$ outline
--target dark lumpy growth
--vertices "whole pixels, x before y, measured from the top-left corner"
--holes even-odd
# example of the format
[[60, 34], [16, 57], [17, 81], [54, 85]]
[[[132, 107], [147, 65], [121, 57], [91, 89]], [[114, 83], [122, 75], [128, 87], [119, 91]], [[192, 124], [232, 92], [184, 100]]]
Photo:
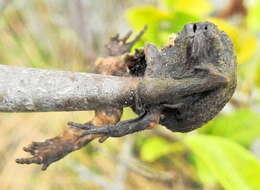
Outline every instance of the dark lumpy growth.
[[[173, 109], [165, 107], [162, 111], [163, 119], [160, 120], [160, 123], [173, 131], [186, 132], [193, 130], [201, 126], [216, 116], [230, 99], [235, 91], [236, 83], [236, 59], [234, 55], [232, 42], [226, 34], [218, 29], [214, 24], [206, 22], [204, 23], [194, 23], [184, 27], [183, 31], [181, 31], [175, 47], [165, 49], [166, 57], [169, 57], [167, 62], [168, 68], [168, 72], [172, 71], [170, 76], [173, 78], [181, 78], [200, 77], [199, 73], [195, 72], [194, 66], [210, 66], [214, 71], [218, 72], [230, 80], [225, 87], [218, 87], [210, 90], [206, 90], [200, 93], [193, 94], [182, 99], [182, 106]], [[196, 25], [196, 30], [194, 30], [194, 25]], [[207, 77], [205, 76], [201, 75], [201, 77]]]
[[214, 24], [207, 22], [202, 22], [198, 23], [192, 23], [185, 25], [184, 29], [179, 33], [174, 46], [168, 46], [158, 51], [154, 45], [147, 45], [145, 49], [145, 53], [147, 64], [145, 73], [145, 77], [165, 78], [171, 78], [176, 80], [185, 79], [202, 78], [208, 76], [206, 72], [197, 69], [197, 67], [209, 67], [213, 72], [217, 72], [227, 78], [229, 82], [226, 86], [217, 87], [211, 90], [207, 89], [203, 90], [203, 85], [200, 93], [196, 93], [185, 96], [178, 100], [176, 100], [173, 96], [171, 101], [163, 103], [169, 104], [177, 102], [178, 106], [167, 106], [161, 105], [161, 116], [160, 123], [172, 131], [187, 132], [202, 126], [205, 123], [214, 118], [230, 99], [234, 92], [236, 85], [236, 59], [234, 55], [232, 42], [226, 34], [218, 29]]
[[134, 55], [128, 56], [126, 57], [126, 61], [129, 71], [130, 75], [135, 77], [139, 77], [144, 76], [145, 71], [147, 66], [146, 62], [145, 57], [144, 51], [140, 49], [136, 49]]

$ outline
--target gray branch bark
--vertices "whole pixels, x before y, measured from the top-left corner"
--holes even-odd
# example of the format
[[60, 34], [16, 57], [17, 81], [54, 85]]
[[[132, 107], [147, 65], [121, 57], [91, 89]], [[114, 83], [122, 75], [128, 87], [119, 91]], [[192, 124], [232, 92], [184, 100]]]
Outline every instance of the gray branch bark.
[[36, 112], [59, 111], [75, 111], [92, 110], [112, 106], [117, 106], [121, 107], [130, 105], [133, 100], [133, 92], [136, 88], [138, 81], [138, 79], [124, 77], [119, 77], [86, 73], [37, 69], [4, 65], [0, 65], [0, 112]]

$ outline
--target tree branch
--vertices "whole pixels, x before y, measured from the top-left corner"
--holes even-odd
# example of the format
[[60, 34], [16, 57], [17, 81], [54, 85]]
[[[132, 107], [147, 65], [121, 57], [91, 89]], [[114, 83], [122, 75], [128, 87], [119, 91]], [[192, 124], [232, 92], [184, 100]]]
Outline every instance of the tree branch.
[[110, 106], [115, 107], [130, 106], [133, 102], [133, 92], [136, 88], [138, 84], [138, 78], [119, 77], [113, 76], [76, 72], [45, 70], [21, 67], [17, 67], [4, 65], [0, 65], [0, 112], [36, 112], [59, 111], [72, 111], [95, 110], [105, 108]]

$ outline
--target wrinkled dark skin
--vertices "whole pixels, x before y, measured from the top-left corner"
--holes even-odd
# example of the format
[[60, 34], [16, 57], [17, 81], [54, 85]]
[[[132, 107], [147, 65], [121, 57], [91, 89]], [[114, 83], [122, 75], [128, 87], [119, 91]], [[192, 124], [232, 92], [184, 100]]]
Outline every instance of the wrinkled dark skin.
[[[158, 61], [154, 61], [153, 63], [147, 63], [148, 66], [145, 75], [151, 77], [180, 79], [187, 78], [192, 78], [201, 75], [205, 77], [203, 71], [199, 68], [208, 67], [213, 72], [217, 72], [227, 78], [228, 83], [224, 86], [220, 86], [213, 89], [207, 89], [199, 93], [193, 93], [175, 104], [175, 109], [170, 105], [162, 107], [160, 123], [172, 131], [185, 132], [190, 131], [202, 126], [202, 125], [216, 116], [216, 115], [230, 99], [234, 92], [236, 85], [236, 59], [233, 53], [233, 46], [231, 41], [225, 33], [221, 31], [212, 23], [204, 22], [206, 23], [201, 23], [187, 24], [177, 37], [174, 46], [169, 46], [159, 51], [154, 47], [148, 44], [145, 51], [152, 51]], [[166, 103], [171, 104], [171, 102]]]

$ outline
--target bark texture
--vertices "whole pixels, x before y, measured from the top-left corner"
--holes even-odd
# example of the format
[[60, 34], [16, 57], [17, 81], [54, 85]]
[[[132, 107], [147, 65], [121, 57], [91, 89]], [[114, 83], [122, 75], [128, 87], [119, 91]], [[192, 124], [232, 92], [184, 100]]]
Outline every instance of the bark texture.
[[21, 67], [17, 67], [4, 65], [0, 65], [0, 112], [36, 112], [59, 111], [72, 111], [95, 110], [113, 106], [114, 107], [119, 107], [131, 105], [133, 102], [133, 95], [138, 83], [138, 78], [121, 77], [95, 74], [76, 72], [45, 70]]

